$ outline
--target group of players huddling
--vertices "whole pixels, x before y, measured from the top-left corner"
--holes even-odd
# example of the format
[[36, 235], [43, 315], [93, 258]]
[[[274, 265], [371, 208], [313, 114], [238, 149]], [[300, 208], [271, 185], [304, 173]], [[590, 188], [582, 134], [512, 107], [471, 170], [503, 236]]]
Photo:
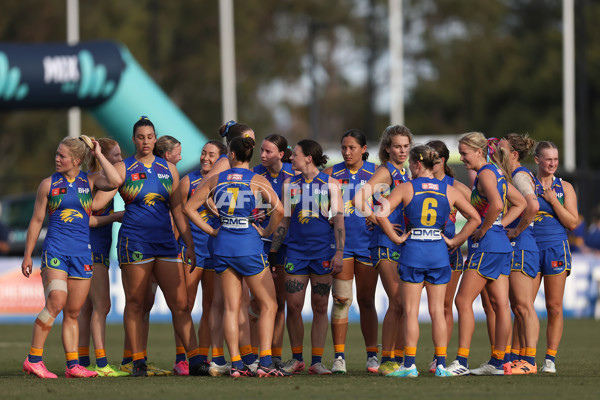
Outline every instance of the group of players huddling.
[[[366, 353], [366, 371], [388, 377], [418, 377], [415, 361], [419, 332], [418, 314], [422, 289], [426, 289], [435, 350], [429, 370], [437, 376], [530, 374], [538, 372], [535, 356], [540, 325], [533, 304], [543, 276], [548, 320], [546, 354], [540, 372], [556, 373], [555, 358], [562, 333], [562, 297], [572, 261], [566, 234], [577, 222], [577, 200], [572, 185], [554, 176], [558, 166], [558, 149], [550, 141], [536, 143], [526, 135], [510, 134], [499, 140], [476, 132], [464, 134], [459, 141], [460, 159], [475, 178], [471, 190], [455, 178], [447, 163], [450, 150], [439, 140], [414, 146], [411, 131], [400, 125], [387, 127], [381, 137], [378, 166], [369, 161], [365, 135], [354, 128], [341, 137], [342, 162], [321, 170], [329, 160], [314, 140], [301, 140], [292, 149], [282, 135], [267, 135], [260, 147], [261, 165], [249, 168], [256, 142], [252, 128], [230, 120], [218, 130], [228, 145], [214, 139], [203, 145], [200, 169], [180, 179], [175, 165], [181, 158], [181, 143], [169, 135], [158, 138], [153, 123], [144, 115], [133, 126], [134, 155], [122, 161], [119, 144], [112, 139], [64, 138], [56, 149], [56, 173], [40, 182], [21, 269], [27, 278], [32, 274], [32, 253], [47, 213], [49, 222], [40, 265], [46, 303], [35, 322], [30, 350], [22, 369], [41, 378], [57, 378], [42, 362], [44, 344], [56, 316], [63, 311], [62, 338], [66, 359], [65, 377], [185, 375], [284, 377], [304, 371], [302, 310], [308, 285], [312, 310], [310, 374], [346, 373], [345, 347], [349, 310], [356, 292]], [[126, 303], [124, 311], [125, 344], [120, 366], [109, 365], [105, 349], [105, 321], [111, 305], [108, 274], [113, 222], [122, 222], [116, 245]], [[172, 314], [177, 353], [172, 371], [160, 369], [147, 360], [148, 318], [158, 285]], [[486, 313], [492, 353], [489, 360], [474, 370], [467, 365], [474, 325], [473, 303], [480, 295]], [[379, 277], [390, 301], [382, 326], [381, 355], [378, 350], [378, 322], [374, 299]], [[456, 359], [447, 366], [447, 348], [453, 326], [453, 303], [458, 311], [458, 347]], [[331, 324], [335, 356], [330, 370], [322, 361], [329, 322], [328, 308], [332, 296]], [[202, 286], [202, 315], [197, 334], [191, 316], [200, 282]], [[282, 359], [283, 336], [287, 325], [292, 356], [287, 362]], [[520, 163], [533, 151], [538, 170], [536, 177]], [[118, 191], [125, 203], [125, 211], [114, 212], [113, 199]], [[92, 367], [89, 354], [90, 334], [94, 344], [96, 365]], [[467, 220], [460, 231], [455, 228], [457, 211]], [[460, 247], [468, 240], [468, 254], [464, 262]], [[225, 360], [223, 341], [227, 343], [231, 362]]]

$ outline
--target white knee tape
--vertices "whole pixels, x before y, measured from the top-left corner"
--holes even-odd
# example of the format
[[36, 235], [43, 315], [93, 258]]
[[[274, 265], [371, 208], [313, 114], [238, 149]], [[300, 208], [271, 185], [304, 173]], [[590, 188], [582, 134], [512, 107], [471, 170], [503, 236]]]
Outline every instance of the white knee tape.
[[347, 320], [350, 306], [352, 303], [353, 297], [352, 284], [353, 280], [345, 280], [333, 279], [332, 291], [333, 301], [332, 313], [331, 316], [332, 320]]
[[52, 326], [55, 319], [51, 314], [46, 307], [44, 307], [37, 317], [37, 321], [39, 321], [39, 324], [48, 329]]
[[255, 299], [254, 295], [250, 294], [250, 302], [248, 306], [248, 313], [250, 316], [258, 319], [260, 316], [260, 310], [259, 308], [256, 312], [252, 304], [257, 305]]
[[62, 291], [63, 291], [68, 294], [67, 285], [67, 281], [58, 279], [54, 279], [49, 282], [45, 288], [44, 294], [46, 299], [47, 299], [51, 291], [57, 290]]

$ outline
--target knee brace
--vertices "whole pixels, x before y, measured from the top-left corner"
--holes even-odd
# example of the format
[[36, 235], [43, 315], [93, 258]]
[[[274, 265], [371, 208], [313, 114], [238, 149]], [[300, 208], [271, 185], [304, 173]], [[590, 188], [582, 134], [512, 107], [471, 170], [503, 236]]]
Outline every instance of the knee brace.
[[342, 280], [334, 278], [332, 288], [333, 304], [331, 316], [332, 321], [337, 320], [343, 322], [347, 322], [348, 319], [349, 309], [353, 299], [352, 280]]
[[[35, 322], [38, 325], [44, 330], [46, 331], [50, 330], [54, 322], [55, 318], [50, 312], [46, 306], [42, 310], [38, 315]], [[57, 279], [49, 281], [44, 290], [45, 299], [47, 301], [51, 292], [56, 290], [61, 291], [67, 292], [67, 282], [63, 280]]]

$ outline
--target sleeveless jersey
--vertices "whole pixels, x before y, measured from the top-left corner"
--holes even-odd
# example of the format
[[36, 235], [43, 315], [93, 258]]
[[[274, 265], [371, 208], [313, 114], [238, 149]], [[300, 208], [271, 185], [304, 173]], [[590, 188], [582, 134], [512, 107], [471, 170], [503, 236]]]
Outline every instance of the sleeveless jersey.
[[167, 163], [164, 159], [156, 156], [151, 165], [145, 165], [138, 161], [133, 156], [124, 160], [126, 171], [125, 181], [118, 191], [125, 202], [125, 212], [119, 234], [120, 237], [127, 237], [141, 242], [158, 243], [162, 242], [167, 238], [174, 238], [171, 221], [169, 200], [172, 190], [173, 179]]
[[334, 256], [334, 243], [333, 226], [329, 223], [328, 213], [330, 209], [330, 195], [328, 187], [329, 176], [320, 171], [319, 174], [310, 181], [306, 181], [301, 174], [291, 178], [289, 187], [286, 193], [288, 197], [290, 210], [285, 210], [286, 213], [290, 212], [290, 223], [288, 233], [287, 257], [303, 260], [324, 260]]
[[[253, 168], [253, 172], [264, 177], [268, 180], [276, 194], [278, 195], [280, 202], [283, 194], [283, 183], [286, 179], [294, 176], [295, 175], [289, 162], [282, 163], [282, 168], [277, 175], [272, 175], [262, 164], [258, 165]], [[268, 214], [265, 219], [261, 224], [262, 227], [266, 227], [268, 225], [270, 218]], [[268, 238], [264, 238], [264, 240], [272, 241], [272, 235]]]
[[91, 213], [92, 198], [87, 173], [80, 171], [74, 181], [70, 182], [60, 173], [54, 173], [51, 177], [51, 185], [49, 190], [47, 207], [49, 222], [47, 232], [42, 250], [72, 256], [91, 256], [89, 217]]
[[[373, 235], [369, 248], [380, 247], [384, 247], [400, 252], [401, 246], [394, 244], [382, 230], [379, 226], [376, 225], [373, 230]], [[388, 192], [384, 193], [384, 197], [388, 196], [394, 188], [404, 182], [408, 182], [410, 179], [405, 168], [400, 169], [395, 168], [391, 162], [387, 162], [386, 167], [388, 170], [392, 179], [392, 184]], [[402, 230], [404, 227], [403, 204], [399, 204], [393, 212], [388, 217], [390, 222], [394, 224], [400, 224]]]
[[[209, 243], [212, 237], [199, 228], [199, 227], [190, 221], [190, 229], [192, 236], [196, 253], [205, 257], [209, 257], [211, 247]], [[187, 200], [191, 197], [199, 184], [200, 184], [203, 178], [201, 171], [193, 171], [187, 175], [190, 183], [187, 195]], [[211, 227], [216, 228], [220, 225], [219, 217], [214, 216], [204, 205], [197, 210], [200, 215]], [[185, 245], [182, 237], [180, 235], [179, 240], [180, 245]]]
[[[90, 228], [90, 239], [92, 252], [98, 254], [104, 254], [109, 251], [112, 244], [112, 223], [100, 227]], [[92, 215], [97, 216], [108, 216], [114, 212], [114, 199], [111, 199], [103, 209], [92, 212]]]
[[221, 222], [221, 227], [214, 241], [214, 255], [234, 257], [263, 254], [263, 247], [261, 237], [252, 224], [253, 218], [253, 211], [257, 205], [257, 199], [251, 189], [251, 180], [257, 174], [245, 168], [232, 168], [219, 174], [217, 184], [213, 191], [213, 197]]
[[[538, 251], [538, 247], [536, 243], [534, 232], [533, 223], [532, 223], [517, 236], [516, 238], [512, 239], [514, 244], [513, 246], [513, 250], [519, 250]], [[530, 171], [526, 168], [521, 166], [512, 172], [513, 179], [518, 173], [523, 172], [527, 173], [535, 184], [535, 178]], [[517, 219], [507, 226], [507, 229], [515, 229], [521, 220], [522, 215], [517, 218]]]
[[361, 168], [356, 171], [352, 171], [347, 168], [344, 162], [334, 165], [332, 169], [332, 177], [340, 182], [344, 206], [345, 246], [346, 248], [358, 253], [362, 249], [367, 251], [374, 231], [368, 229], [366, 222], [366, 218], [357, 212], [352, 202], [356, 192], [371, 178], [375, 171], [375, 164], [364, 160]]
[[[539, 205], [539, 210], [534, 219], [534, 230], [535, 238], [538, 243], [545, 242], [560, 241], [567, 240], [567, 233], [565, 228], [560, 222], [556, 213], [551, 206], [542, 196], [544, 190], [543, 186], [539, 180], [535, 177], [536, 193], [538, 197]], [[561, 179], [555, 177], [553, 182], [551, 188], [555, 190], [558, 200], [562, 206], [564, 203], [564, 191]]]
[[409, 203], [404, 206], [404, 213], [407, 229], [411, 229], [411, 234], [407, 239], [401, 252], [400, 264], [415, 268], [426, 269], [449, 267], [449, 261], [447, 247], [441, 235], [446, 225], [450, 211], [449, 202], [447, 196], [447, 184], [435, 178], [417, 178], [409, 182], [413, 187], [413, 197]]
[[489, 207], [489, 202], [487, 198], [477, 191], [477, 186], [480, 173], [485, 170], [489, 170], [493, 172], [497, 181], [497, 189], [502, 200], [503, 204], [503, 208], [493, 225], [478, 242], [473, 243], [472, 238], [468, 239], [469, 250], [469, 254], [476, 252], [492, 252], [497, 253], [512, 252], [512, 247], [504, 229], [501, 224], [501, 220], [507, 208], [507, 184], [506, 179], [501, 171], [494, 164], [485, 164], [477, 173], [474, 183], [471, 195], [471, 203], [477, 211], [481, 218], [481, 222], [478, 228], [482, 226]]

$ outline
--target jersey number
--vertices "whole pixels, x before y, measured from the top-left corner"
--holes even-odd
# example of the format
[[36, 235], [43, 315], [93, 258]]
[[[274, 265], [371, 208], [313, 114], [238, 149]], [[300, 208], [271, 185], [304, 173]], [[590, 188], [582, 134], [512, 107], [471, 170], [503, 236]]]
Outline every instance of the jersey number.
[[437, 213], [435, 209], [438, 204], [437, 200], [432, 198], [424, 199], [421, 217], [421, 224], [424, 226], [432, 226], [435, 224], [437, 217]]
[[228, 215], [233, 215], [234, 213], [237, 202], [237, 198], [239, 193], [239, 188], [235, 187], [231, 187], [227, 188], [227, 193], [231, 193], [230, 202], [229, 204]]

